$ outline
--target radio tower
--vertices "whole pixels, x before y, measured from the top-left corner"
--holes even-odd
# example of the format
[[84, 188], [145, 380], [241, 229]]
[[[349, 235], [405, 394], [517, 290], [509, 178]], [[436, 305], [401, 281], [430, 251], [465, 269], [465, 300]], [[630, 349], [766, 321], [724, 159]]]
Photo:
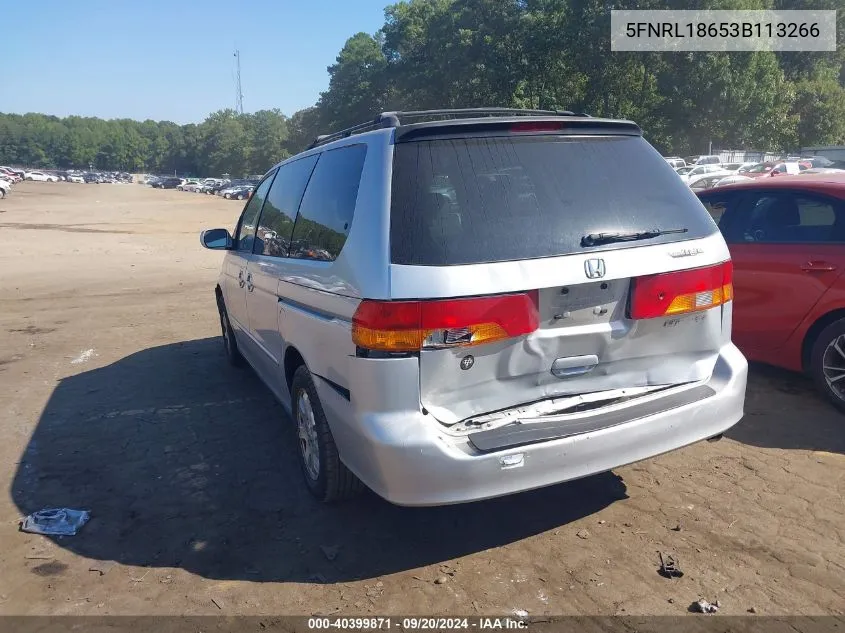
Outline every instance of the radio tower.
[[241, 81], [240, 52], [236, 49], [233, 56], [236, 58], [236, 94], [235, 109], [238, 115], [242, 115], [244, 111], [243, 108], [243, 98]]

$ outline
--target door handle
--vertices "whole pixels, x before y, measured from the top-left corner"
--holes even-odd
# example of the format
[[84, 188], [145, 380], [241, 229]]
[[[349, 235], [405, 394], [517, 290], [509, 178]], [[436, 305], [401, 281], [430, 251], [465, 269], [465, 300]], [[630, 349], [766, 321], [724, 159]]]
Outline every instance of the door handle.
[[247, 273], [246, 280], [247, 291], [251, 292], [254, 290], [254, 286], [252, 282], [252, 275], [251, 273]]
[[243, 288], [245, 284], [244, 275], [244, 271], [240, 270], [238, 274], [238, 279], [239, 287]]
[[826, 261], [816, 260], [818, 261], [810, 261], [805, 264], [801, 266], [802, 271], [807, 272], [827, 272], [836, 270], [836, 266]]

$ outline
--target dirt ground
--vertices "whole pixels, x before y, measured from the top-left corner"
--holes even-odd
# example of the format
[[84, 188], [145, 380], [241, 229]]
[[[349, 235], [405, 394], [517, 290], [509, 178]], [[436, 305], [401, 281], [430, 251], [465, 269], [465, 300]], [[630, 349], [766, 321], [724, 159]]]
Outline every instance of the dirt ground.
[[[541, 614], [683, 614], [697, 598], [718, 599], [726, 614], [844, 614], [845, 605], [845, 418], [816, 396], [805, 378], [768, 368], [752, 367], [744, 420], [722, 442], [701, 444], [593, 478], [493, 501], [444, 508], [414, 509], [394, 507], [370, 494], [348, 504], [326, 507], [312, 501], [300, 481], [290, 421], [251, 371], [231, 369], [224, 360], [212, 290], [222, 255], [201, 249], [197, 235], [202, 228], [233, 226], [242, 204], [204, 195], [125, 185], [22, 183], [0, 207], [0, 489], [0, 614], [507, 614], [516, 609]], [[92, 519], [77, 536], [55, 540], [18, 531], [22, 515], [55, 505], [91, 510]], [[686, 575], [670, 581], [657, 574], [658, 550], [676, 554]]]

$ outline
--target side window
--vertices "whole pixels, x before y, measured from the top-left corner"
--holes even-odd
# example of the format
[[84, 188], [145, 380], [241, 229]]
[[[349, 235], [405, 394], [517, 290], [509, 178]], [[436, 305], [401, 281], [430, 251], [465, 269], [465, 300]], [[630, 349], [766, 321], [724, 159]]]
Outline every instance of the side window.
[[837, 215], [832, 203], [828, 201], [812, 197], [802, 196], [797, 196], [796, 201], [798, 206], [801, 226], [823, 227], [831, 227], [836, 223]]
[[296, 258], [332, 261], [338, 256], [345, 242], [352, 222], [367, 146], [360, 144], [323, 152], [309, 181], [299, 209], [290, 246], [290, 256]]
[[754, 195], [745, 207], [741, 222], [733, 232], [736, 241], [750, 243], [820, 243], [845, 241], [845, 216], [840, 204], [811, 195], [784, 191], [760, 193]]
[[287, 257], [297, 211], [310, 176], [318, 159], [318, 155], [312, 155], [281, 166], [267, 196], [259, 222], [254, 247], [254, 253], [268, 256]]
[[242, 214], [238, 229], [238, 233], [236, 237], [236, 249], [241, 252], [251, 253], [253, 249], [253, 243], [255, 236], [258, 217], [270, 186], [273, 180], [274, 172], [267, 175], [264, 181], [255, 189]]
[[727, 193], [713, 193], [700, 198], [702, 203], [717, 225], [721, 223], [722, 218], [732, 205], [735, 196]]

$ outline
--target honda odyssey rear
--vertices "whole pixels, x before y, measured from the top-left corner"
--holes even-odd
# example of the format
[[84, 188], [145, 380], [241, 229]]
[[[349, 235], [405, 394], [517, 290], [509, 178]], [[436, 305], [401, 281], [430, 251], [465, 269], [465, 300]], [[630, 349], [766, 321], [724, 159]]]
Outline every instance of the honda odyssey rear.
[[[346, 240], [333, 262], [320, 262], [331, 285], [293, 270], [294, 247], [278, 265], [281, 347], [278, 370], [284, 384], [277, 392], [297, 424], [306, 481], [319, 498], [335, 500], [354, 490], [352, 474], [387, 500], [404, 505], [435, 505], [494, 497], [594, 474], [720, 435], [742, 418], [748, 365], [731, 341], [732, 269], [727, 247], [711, 217], [634, 124], [558, 113], [495, 111], [442, 111], [384, 114], [374, 123], [319, 140], [305, 155], [365, 144], [351, 222], [342, 229]], [[296, 367], [287, 365], [293, 348]]]

